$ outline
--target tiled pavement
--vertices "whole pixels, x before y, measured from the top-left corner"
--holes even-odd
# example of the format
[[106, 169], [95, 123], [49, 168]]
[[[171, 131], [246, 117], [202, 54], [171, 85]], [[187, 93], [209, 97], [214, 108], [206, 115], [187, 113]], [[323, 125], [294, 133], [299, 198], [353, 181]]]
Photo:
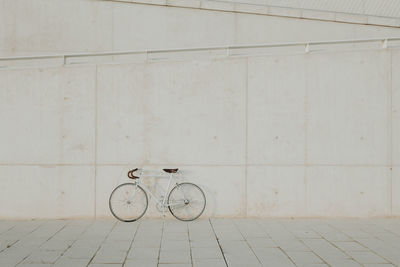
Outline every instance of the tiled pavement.
[[145, 219], [132, 223], [123, 223], [112, 220], [45, 220], [23, 221], [0, 221], [0, 266], [37, 266], [106, 267], [133, 266], [137, 267], [156, 266], [172, 267], [177, 266], [211, 267], [228, 266], [269, 266], [273, 267], [288, 266], [308, 266], [312, 267], [327, 266], [341, 267], [360, 266], [400, 266], [400, 219], [252, 219], [204, 219], [189, 223], [174, 220]]

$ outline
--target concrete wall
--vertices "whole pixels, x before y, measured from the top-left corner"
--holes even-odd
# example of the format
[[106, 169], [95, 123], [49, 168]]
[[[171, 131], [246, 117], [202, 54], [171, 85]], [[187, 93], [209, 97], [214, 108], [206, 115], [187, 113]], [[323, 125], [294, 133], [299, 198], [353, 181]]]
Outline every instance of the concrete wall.
[[[291, 42], [392, 37], [400, 37], [400, 28], [324, 21], [319, 20], [331, 15], [312, 14], [317, 20], [241, 13], [237, 11], [215, 11], [196, 8], [187, 8], [130, 3], [114, 1], [82, 0], [37, 0], [33, 1], [17, 0], [0, 0], [0, 56], [28, 54], [46, 54], [66, 52], [138, 50], [197, 47], [226, 45], [268, 43], [279, 42]], [[284, 10], [278, 15], [285, 16], [293, 16], [302, 11], [296, 10]], [[362, 19], [355, 17], [354, 21], [361, 23], [368, 23]], [[208, 8], [218, 8], [218, 4], [213, 6], [208, 3]], [[348, 20], [352, 21], [351, 16], [347, 16]]]
[[[400, 78], [396, 74], [400, 72], [400, 49], [388, 50], [373, 50], [239, 58], [235, 59], [212, 59], [133, 64], [110, 64], [46, 68], [0, 69], [0, 149], [0, 217], [37, 218], [41, 217], [110, 216], [108, 209], [108, 197], [113, 188], [126, 180], [128, 168], [141, 167], [159, 169], [163, 167], [180, 167], [183, 171], [183, 177], [199, 184], [206, 192], [208, 202], [206, 216], [381, 216], [400, 215]], [[148, 216], [157, 216], [153, 201]], [[147, 182], [156, 189], [158, 184], [152, 179]]]

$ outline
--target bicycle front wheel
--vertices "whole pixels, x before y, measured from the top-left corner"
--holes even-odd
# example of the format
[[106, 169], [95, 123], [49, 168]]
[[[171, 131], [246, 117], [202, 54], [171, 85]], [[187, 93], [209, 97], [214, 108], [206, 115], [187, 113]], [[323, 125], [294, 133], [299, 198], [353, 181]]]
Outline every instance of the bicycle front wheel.
[[132, 222], [137, 220], [141, 218], [145, 213], [147, 209], [148, 205], [148, 199], [147, 195], [143, 189], [139, 185], [132, 183], [126, 183], [120, 185], [114, 189], [110, 196], [109, 201], [109, 206], [110, 210], [114, 217], [121, 221], [126, 222]]
[[206, 199], [204, 193], [201, 188], [194, 184], [190, 183], [182, 183], [176, 185], [171, 191], [168, 197], [168, 207], [172, 215], [178, 219], [182, 221], [191, 221], [196, 219], [201, 216], [205, 208], [206, 204]]

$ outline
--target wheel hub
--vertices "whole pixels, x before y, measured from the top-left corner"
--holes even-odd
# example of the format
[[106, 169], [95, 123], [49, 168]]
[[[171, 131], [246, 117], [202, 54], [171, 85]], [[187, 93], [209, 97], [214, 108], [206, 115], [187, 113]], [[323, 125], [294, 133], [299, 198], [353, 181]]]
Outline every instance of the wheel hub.
[[156, 206], [157, 210], [160, 212], [164, 212], [166, 210], [165, 206], [164, 206], [161, 204], [157, 203]]

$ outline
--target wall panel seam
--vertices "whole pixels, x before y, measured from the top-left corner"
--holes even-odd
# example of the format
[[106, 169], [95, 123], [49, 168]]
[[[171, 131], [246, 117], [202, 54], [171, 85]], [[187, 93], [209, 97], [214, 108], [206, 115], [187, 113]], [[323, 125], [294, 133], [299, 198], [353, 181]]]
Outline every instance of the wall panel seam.
[[393, 213], [393, 183], [392, 179], [393, 159], [392, 161], [393, 155], [393, 120], [393, 107], [392, 86], [393, 64], [392, 59], [393, 55], [392, 51], [388, 51], [389, 56], [389, 60], [388, 83], [389, 92], [388, 93], [388, 106], [389, 104], [388, 111], [388, 165], [390, 166], [389, 171], [389, 184], [390, 214], [392, 217]]
[[[308, 172], [307, 168], [308, 164], [308, 111], [308, 83], [306, 78], [304, 82], [305, 83], [304, 100], [304, 202], [305, 212], [307, 216], [308, 214]], [[309, 68], [308, 63], [308, 56], [305, 56], [305, 76], [308, 77]]]
[[97, 160], [98, 140], [98, 90], [98, 67], [96, 64], [95, 69], [95, 92], [94, 99], [95, 103], [94, 112], [95, 134], [94, 139], [95, 143], [94, 152], [94, 180], [94, 216], [96, 219], [97, 215]]
[[247, 57], [246, 62], [246, 79], [245, 86], [246, 84], [245, 93], [245, 215], [247, 218], [248, 210], [248, 88], [249, 80], [248, 76], [249, 74], [248, 70], [249, 66], [248, 61], [249, 60]]

